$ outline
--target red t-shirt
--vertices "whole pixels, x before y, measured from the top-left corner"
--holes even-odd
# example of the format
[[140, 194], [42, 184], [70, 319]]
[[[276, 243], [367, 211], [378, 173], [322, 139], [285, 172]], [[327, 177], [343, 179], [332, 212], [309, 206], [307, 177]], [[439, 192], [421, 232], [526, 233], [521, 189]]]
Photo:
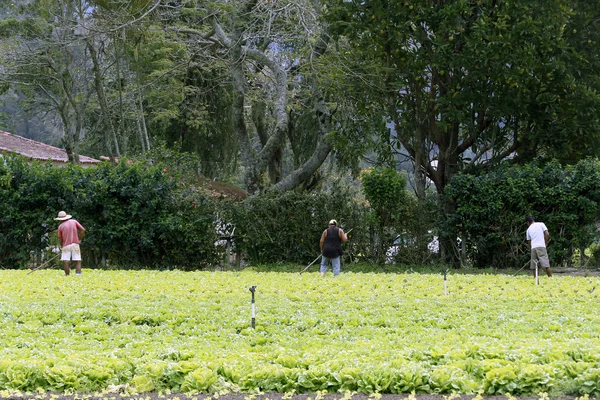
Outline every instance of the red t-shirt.
[[71, 219], [64, 222], [59, 226], [58, 231], [58, 235], [61, 241], [62, 247], [65, 247], [69, 245], [74, 243], [79, 244], [80, 240], [78, 236], [78, 229], [84, 230], [83, 226], [73, 219]]

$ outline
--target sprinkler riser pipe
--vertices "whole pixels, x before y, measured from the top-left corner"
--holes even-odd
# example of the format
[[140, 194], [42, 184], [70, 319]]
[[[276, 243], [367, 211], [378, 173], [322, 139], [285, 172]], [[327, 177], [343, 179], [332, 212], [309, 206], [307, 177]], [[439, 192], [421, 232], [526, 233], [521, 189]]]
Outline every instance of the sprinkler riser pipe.
[[447, 275], [448, 269], [444, 270], [443, 275], [444, 273], [444, 295], [447, 295]]
[[254, 330], [255, 328], [255, 318], [256, 316], [255, 309], [254, 292], [252, 295], [251, 314], [251, 326]]
[[254, 330], [255, 328], [256, 313], [255, 306], [255, 298], [254, 293], [255, 295], [256, 286], [252, 286], [249, 290], [250, 290], [252, 294], [251, 305], [251, 326]]

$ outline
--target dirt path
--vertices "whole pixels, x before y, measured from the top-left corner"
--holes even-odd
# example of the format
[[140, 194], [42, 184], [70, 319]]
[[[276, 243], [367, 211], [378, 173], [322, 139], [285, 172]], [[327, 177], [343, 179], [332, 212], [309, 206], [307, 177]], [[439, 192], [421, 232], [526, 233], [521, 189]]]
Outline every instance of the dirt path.
[[554, 274], [562, 276], [574, 276], [591, 277], [595, 277], [600, 276], [600, 270], [596, 269], [591, 269], [569, 268], [551, 268], [553, 273]]

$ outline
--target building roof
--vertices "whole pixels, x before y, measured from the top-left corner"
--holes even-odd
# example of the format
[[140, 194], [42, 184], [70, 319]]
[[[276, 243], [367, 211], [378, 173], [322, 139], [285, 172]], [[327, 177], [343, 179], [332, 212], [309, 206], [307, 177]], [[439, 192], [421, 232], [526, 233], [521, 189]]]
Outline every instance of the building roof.
[[243, 189], [234, 185], [214, 180], [211, 180], [201, 176], [198, 180], [199, 185], [206, 193], [215, 197], [226, 197], [232, 198], [236, 200], [241, 200], [245, 199], [249, 194]]
[[[11, 134], [7, 132], [0, 131], [0, 152], [11, 153], [15, 153], [31, 159], [42, 160], [50, 160], [54, 162], [67, 163], [68, 159], [66, 151], [62, 149], [16, 135]], [[80, 164], [95, 164], [99, 163], [99, 160], [80, 155]]]

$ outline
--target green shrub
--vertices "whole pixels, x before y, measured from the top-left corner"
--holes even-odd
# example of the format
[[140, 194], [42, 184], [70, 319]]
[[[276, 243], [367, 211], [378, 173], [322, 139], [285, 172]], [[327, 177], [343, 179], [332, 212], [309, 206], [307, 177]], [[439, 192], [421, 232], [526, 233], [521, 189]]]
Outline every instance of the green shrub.
[[235, 244], [240, 251], [246, 252], [250, 261], [254, 263], [295, 262], [304, 263], [315, 258], [320, 253], [319, 240], [330, 219], [336, 219], [339, 226], [347, 231], [353, 229], [350, 241], [343, 246], [346, 256], [354, 258], [366, 257], [370, 252], [368, 234], [367, 206], [355, 203], [354, 199], [344, 190], [340, 189], [327, 193], [304, 193], [290, 192], [279, 195], [270, 194], [249, 197], [242, 202], [223, 200], [220, 205], [220, 218], [235, 227]]
[[377, 261], [384, 262], [386, 255], [386, 250], [393, 245], [396, 234], [394, 227], [398, 225], [400, 221], [406, 220], [408, 213], [408, 205], [410, 197], [406, 188], [406, 177], [394, 169], [388, 168], [377, 168], [364, 172], [361, 177], [365, 196], [370, 204], [373, 218], [377, 227], [374, 233], [376, 246], [374, 246]]
[[132, 165], [122, 164], [116, 165], [102, 164], [91, 173], [84, 185], [78, 188], [77, 200], [72, 207], [81, 214], [82, 222], [90, 232], [84, 243], [93, 251], [115, 261], [120, 265], [143, 265], [147, 267], [198, 267], [215, 261], [214, 242], [216, 240], [214, 206], [210, 199], [186, 186], [179, 186], [176, 179], [160, 166], [148, 168], [145, 164], [137, 163]]
[[221, 260], [214, 245], [217, 235], [215, 228], [216, 217], [214, 200], [192, 187], [178, 184], [178, 179], [160, 166], [149, 167], [141, 163], [112, 165], [107, 163], [87, 169], [71, 165], [60, 167], [35, 162], [30, 164], [18, 157], [7, 157], [0, 176], [10, 176], [0, 188], [0, 203], [5, 205], [0, 221], [0, 258], [4, 267], [17, 268], [26, 266], [32, 258], [48, 245], [58, 226], [54, 218], [60, 209], [67, 211], [87, 229], [82, 248], [87, 265], [98, 264], [103, 260], [109, 260], [113, 265], [158, 268], [180, 267], [185, 268], [198, 268]]
[[593, 160], [582, 160], [577, 165], [564, 167], [555, 162], [543, 166], [529, 165], [521, 167], [504, 167], [480, 176], [464, 174], [457, 175], [446, 189], [444, 194], [447, 202], [452, 205], [453, 211], [448, 213], [442, 227], [443, 233], [451, 237], [461, 237], [466, 255], [476, 267], [492, 266], [497, 268], [512, 267], [519, 268], [529, 260], [529, 250], [525, 236], [527, 227], [524, 221], [524, 216], [531, 215], [538, 221], [544, 222], [549, 229], [551, 240], [548, 250], [552, 264], [570, 263], [575, 249], [584, 249], [598, 238], [594, 223], [600, 216], [600, 162]]
[[4, 205], [0, 217], [0, 254], [0, 259], [4, 267], [13, 268], [26, 265], [30, 260], [33, 253], [37, 253], [49, 243], [47, 233], [55, 228], [56, 224], [54, 218], [59, 210], [64, 209], [73, 202], [74, 197], [73, 188], [73, 183], [81, 179], [83, 171], [79, 167], [57, 168], [49, 164], [34, 163], [30, 165], [21, 158], [6, 157], [6, 168], [10, 171], [11, 179], [4, 181], [9, 183], [0, 186], [0, 204]]

